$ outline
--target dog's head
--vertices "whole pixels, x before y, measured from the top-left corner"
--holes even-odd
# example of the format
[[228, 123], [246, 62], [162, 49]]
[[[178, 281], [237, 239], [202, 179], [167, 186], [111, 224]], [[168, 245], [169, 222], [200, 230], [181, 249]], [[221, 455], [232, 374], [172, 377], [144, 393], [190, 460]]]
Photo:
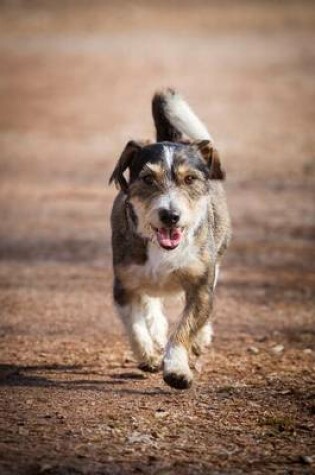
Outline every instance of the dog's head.
[[[184, 241], [186, 237], [197, 229], [206, 213], [207, 209], [207, 199], [210, 187], [210, 180], [224, 178], [224, 174], [221, 168], [218, 154], [209, 141], [202, 141], [194, 143], [186, 143], [160, 142], [144, 146], [132, 141], [127, 144], [109, 181], [114, 181], [127, 196], [127, 202], [131, 209], [132, 216], [140, 235], [156, 243], [165, 250], [174, 250]], [[123, 176], [127, 169], [129, 170], [129, 178]]]

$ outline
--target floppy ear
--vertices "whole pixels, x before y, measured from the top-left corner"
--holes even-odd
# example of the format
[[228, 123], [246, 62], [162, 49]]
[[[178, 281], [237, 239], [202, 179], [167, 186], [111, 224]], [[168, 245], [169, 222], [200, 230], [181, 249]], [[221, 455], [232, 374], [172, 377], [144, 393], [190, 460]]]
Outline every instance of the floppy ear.
[[129, 168], [135, 156], [139, 151], [141, 147], [137, 142], [133, 141], [129, 141], [126, 146], [122, 153], [114, 170], [110, 178], [109, 183], [110, 185], [113, 181], [117, 187], [121, 187], [120, 188], [125, 194], [128, 188], [128, 184], [126, 178], [124, 177], [124, 173], [127, 168]]
[[206, 162], [210, 170], [210, 178], [213, 179], [223, 180], [225, 177], [225, 173], [221, 166], [219, 154], [212, 144], [209, 140], [205, 140], [194, 143]]

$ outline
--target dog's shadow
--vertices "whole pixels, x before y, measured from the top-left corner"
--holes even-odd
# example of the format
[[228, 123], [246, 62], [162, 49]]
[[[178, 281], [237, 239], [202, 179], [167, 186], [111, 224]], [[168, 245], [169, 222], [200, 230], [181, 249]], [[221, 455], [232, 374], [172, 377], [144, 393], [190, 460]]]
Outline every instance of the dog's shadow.
[[[139, 389], [128, 387], [123, 388], [121, 387], [136, 381], [144, 381], [148, 376], [136, 371], [120, 372], [112, 374], [107, 374], [104, 379], [105, 374], [100, 371], [96, 371], [91, 368], [85, 368], [81, 365], [68, 365], [52, 364], [28, 366], [8, 364], [0, 364], [0, 386], [21, 387], [61, 388], [68, 390], [73, 390], [77, 389], [84, 390], [91, 390], [99, 392], [116, 392], [128, 394], [132, 394], [159, 395], [168, 393], [167, 389], [157, 388]], [[72, 378], [78, 375], [86, 376], [88, 379], [78, 378]], [[98, 375], [100, 379], [91, 379], [90, 375]], [[66, 375], [72, 375], [67, 379], [62, 379]]]

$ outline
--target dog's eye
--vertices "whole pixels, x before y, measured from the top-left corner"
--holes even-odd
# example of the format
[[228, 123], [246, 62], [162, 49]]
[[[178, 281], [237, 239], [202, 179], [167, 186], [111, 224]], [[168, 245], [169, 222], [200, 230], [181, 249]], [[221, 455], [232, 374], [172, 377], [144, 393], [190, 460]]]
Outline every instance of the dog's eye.
[[150, 186], [153, 185], [154, 181], [154, 179], [152, 175], [147, 175], [142, 178], [142, 180], [143, 180], [145, 184]]
[[190, 185], [196, 180], [196, 177], [191, 175], [187, 175], [184, 179], [185, 184]]

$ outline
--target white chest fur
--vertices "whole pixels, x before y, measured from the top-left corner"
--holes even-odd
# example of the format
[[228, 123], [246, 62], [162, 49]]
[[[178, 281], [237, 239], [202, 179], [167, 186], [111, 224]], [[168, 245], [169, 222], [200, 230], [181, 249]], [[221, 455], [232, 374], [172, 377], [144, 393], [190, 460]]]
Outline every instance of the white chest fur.
[[180, 292], [182, 290], [178, 282], [174, 277], [174, 272], [178, 270], [197, 266], [199, 265], [198, 248], [192, 243], [181, 246], [171, 251], [164, 250], [154, 243], [149, 243], [148, 248], [147, 260], [144, 265], [131, 265], [125, 272], [125, 278], [127, 277], [129, 288], [142, 290], [148, 294], [157, 295]]
[[191, 265], [197, 260], [197, 250], [194, 245], [185, 245], [171, 251], [165, 250], [153, 243], [150, 243], [148, 249], [148, 259], [144, 267], [144, 273], [154, 281], [162, 279], [168, 276], [173, 272], [180, 269], [189, 267]]

